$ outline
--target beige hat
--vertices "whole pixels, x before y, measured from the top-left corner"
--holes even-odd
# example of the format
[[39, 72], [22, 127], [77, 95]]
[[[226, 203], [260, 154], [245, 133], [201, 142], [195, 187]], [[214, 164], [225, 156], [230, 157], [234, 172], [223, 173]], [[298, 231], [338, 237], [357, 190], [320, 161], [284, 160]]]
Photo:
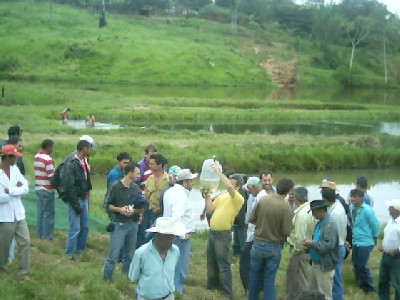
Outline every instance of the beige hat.
[[168, 234], [172, 235], [181, 236], [186, 235], [187, 231], [184, 224], [170, 217], [160, 217], [156, 219], [155, 226], [150, 228], [146, 230], [146, 232], [150, 232], [164, 234]]
[[327, 180], [323, 180], [321, 185], [320, 188], [328, 188], [332, 189], [336, 191], [338, 191], [337, 186], [336, 188], [336, 183], [332, 181]]

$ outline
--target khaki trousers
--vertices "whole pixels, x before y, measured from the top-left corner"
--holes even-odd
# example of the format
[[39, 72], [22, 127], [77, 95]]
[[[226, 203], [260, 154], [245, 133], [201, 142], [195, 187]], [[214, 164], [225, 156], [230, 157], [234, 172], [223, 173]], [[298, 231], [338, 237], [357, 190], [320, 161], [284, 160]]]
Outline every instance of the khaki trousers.
[[303, 292], [308, 290], [308, 282], [310, 271], [309, 259], [309, 255], [303, 252], [298, 254], [293, 251], [292, 245], [289, 249], [289, 262], [287, 270], [286, 285], [287, 299], [290, 300], [294, 299]]
[[313, 291], [318, 291], [323, 294], [325, 295], [325, 299], [328, 300], [332, 300], [332, 288], [333, 284], [334, 270], [330, 271], [322, 271], [321, 266], [322, 265], [313, 263], [312, 266], [311, 271], [310, 286], [310, 290]]
[[30, 268], [30, 237], [26, 221], [25, 219], [20, 221], [0, 223], [0, 269], [4, 270], [8, 260], [10, 244], [13, 237], [15, 237], [18, 248], [19, 270], [18, 275], [23, 276], [29, 274]]

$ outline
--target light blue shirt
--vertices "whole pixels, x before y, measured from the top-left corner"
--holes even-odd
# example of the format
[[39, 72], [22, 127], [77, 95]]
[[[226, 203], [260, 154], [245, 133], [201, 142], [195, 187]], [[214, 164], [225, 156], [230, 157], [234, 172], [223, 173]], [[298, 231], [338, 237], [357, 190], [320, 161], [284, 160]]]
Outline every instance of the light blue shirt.
[[112, 168], [114, 169], [111, 169], [107, 176], [107, 190], [110, 186], [110, 184], [118, 180], [119, 180], [124, 177], [124, 172], [119, 169], [117, 165]]
[[161, 258], [157, 250], [153, 244], [153, 239], [151, 241], [143, 245], [138, 249], [135, 252], [129, 271], [128, 276], [131, 281], [138, 283], [137, 290], [137, 294], [143, 297], [150, 299], [161, 298], [175, 291], [174, 278], [176, 265], [180, 254], [177, 246], [173, 245], [168, 251], [164, 261]]
[[353, 203], [350, 207], [350, 211], [352, 223], [352, 241], [353, 245], [362, 247], [373, 246], [375, 243], [374, 238], [378, 237], [379, 233], [379, 222], [375, 215], [374, 211], [370, 206], [363, 202], [359, 209], [354, 219], [354, 207]]
[[[313, 235], [312, 240], [314, 244], [315, 245], [320, 239], [321, 230], [321, 226], [324, 222], [330, 218], [330, 217], [328, 214], [325, 218], [317, 222]], [[315, 246], [309, 249], [310, 256], [310, 259], [314, 262], [320, 262], [320, 255], [317, 251], [315, 247]]]

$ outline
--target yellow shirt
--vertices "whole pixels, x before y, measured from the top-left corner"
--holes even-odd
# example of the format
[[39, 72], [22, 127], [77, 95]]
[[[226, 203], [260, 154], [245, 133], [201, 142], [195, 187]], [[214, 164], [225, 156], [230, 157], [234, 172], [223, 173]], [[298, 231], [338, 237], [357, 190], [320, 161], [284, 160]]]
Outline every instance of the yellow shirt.
[[211, 218], [210, 223], [210, 229], [216, 231], [223, 231], [230, 230], [233, 224], [234, 220], [242, 206], [244, 202], [244, 199], [241, 194], [236, 190], [233, 199], [228, 192], [222, 194], [217, 197], [212, 203], [215, 209]]
[[164, 173], [159, 182], [157, 184], [155, 181], [155, 175], [153, 174], [148, 177], [145, 184], [144, 195], [144, 196], [149, 203], [149, 209], [158, 211], [159, 209], [160, 211], [160, 199], [161, 193], [168, 182], [169, 181], [168, 174], [164, 172]]

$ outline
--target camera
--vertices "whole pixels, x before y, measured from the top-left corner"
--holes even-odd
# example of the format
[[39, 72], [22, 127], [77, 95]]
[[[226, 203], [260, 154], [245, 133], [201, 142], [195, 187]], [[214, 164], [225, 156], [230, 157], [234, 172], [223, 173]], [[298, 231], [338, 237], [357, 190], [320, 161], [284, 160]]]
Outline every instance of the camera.
[[113, 232], [115, 228], [114, 222], [113, 224], [112, 222], [110, 223], [106, 226], [106, 231], [109, 232]]

